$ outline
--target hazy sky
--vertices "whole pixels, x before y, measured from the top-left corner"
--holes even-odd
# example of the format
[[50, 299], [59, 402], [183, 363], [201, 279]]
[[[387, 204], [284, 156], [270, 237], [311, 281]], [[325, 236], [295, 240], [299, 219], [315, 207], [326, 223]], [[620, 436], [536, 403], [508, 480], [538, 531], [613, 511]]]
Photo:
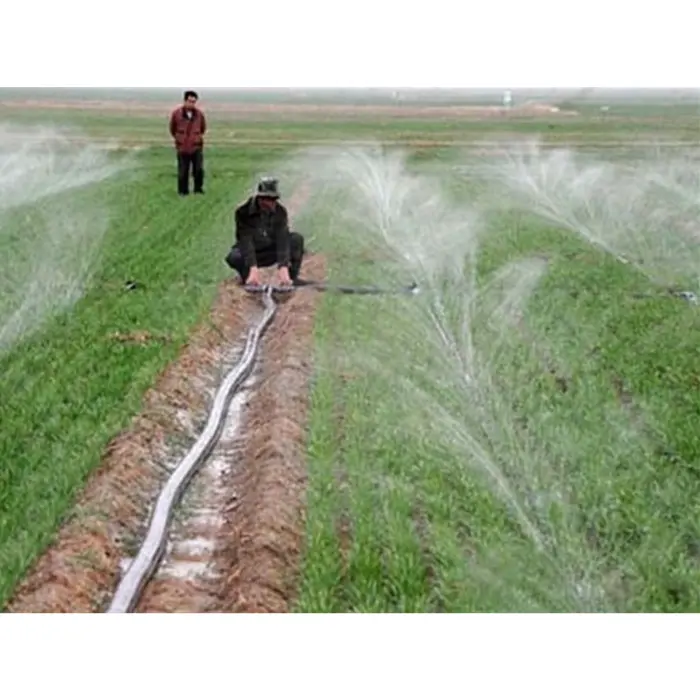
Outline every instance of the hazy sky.
[[330, 0], [245, 0], [165, 2], [123, 0], [115, 4], [68, 0], [22, 0], [3, 9], [3, 36], [0, 51], [4, 87], [55, 86], [269, 87], [299, 86], [356, 87], [391, 86], [415, 87], [560, 86], [635, 87], [700, 86], [700, 61], [698, 57], [698, 27], [691, 1], [635, 2], [624, 0], [476, 0], [415, 0], [355, 0], [346, 3]]

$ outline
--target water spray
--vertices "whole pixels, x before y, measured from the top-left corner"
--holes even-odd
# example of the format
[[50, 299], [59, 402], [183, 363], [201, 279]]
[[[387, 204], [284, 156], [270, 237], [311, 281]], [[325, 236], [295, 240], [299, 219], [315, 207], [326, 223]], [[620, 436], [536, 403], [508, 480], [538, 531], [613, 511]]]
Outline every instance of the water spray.
[[483, 157], [480, 173], [492, 186], [493, 209], [507, 209], [527, 212], [574, 233], [589, 243], [615, 257], [620, 263], [633, 266], [656, 285], [695, 290], [680, 292], [678, 297], [691, 303], [700, 289], [700, 180], [696, 156], [679, 157], [676, 153], [666, 155], [657, 147], [649, 158], [641, 159], [632, 166], [624, 163], [605, 161], [564, 148], [545, 149], [540, 141], [524, 141], [497, 157]]
[[98, 263], [102, 240], [108, 225], [108, 214], [104, 205], [89, 187], [109, 178], [121, 170], [123, 162], [110, 157], [106, 150], [86, 142], [75, 142], [72, 135], [49, 129], [0, 126], [0, 272], [0, 352], [7, 349], [37, 328], [48, 318], [69, 308], [82, 296]]
[[[501, 504], [518, 536], [504, 551], [481, 551], [468, 562], [469, 585], [501, 590], [507, 607], [519, 600], [532, 607], [568, 610], [603, 610], [611, 607], [602, 578], [604, 566], [576, 522], [576, 498], [564, 463], [551, 461], [547, 444], [540, 444], [519, 425], [518, 404], [530, 402], [528, 417], [530, 425], [540, 429], [530, 382], [515, 360], [524, 349], [513, 340], [525, 314], [528, 301], [547, 269], [547, 260], [535, 256], [513, 261], [487, 276], [478, 274], [477, 261], [482, 236], [489, 234], [486, 211], [449, 195], [450, 172], [431, 167], [428, 174], [409, 164], [405, 153], [377, 148], [319, 149], [302, 152], [285, 177], [293, 181], [295, 172], [309, 184], [314, 221], [324, 220], [325, 234], [319, 234], [319, 246], [326, 237], [336, 256], [343, 259], [343, 274], [356, 274], [359, 289], [373, 272], [398, 283], [385, 288], [410, 291], [385, 300], [379, 295], [367, 335], [346, 338], [331, 353], [336, 366], [340, 359], [386, 381], [386, 396], [402, 397], [391, 409], [395, 430], [444, 454], [444, 469], [455, 470], [454, 479], [467, 478], [483, 485]], [[358, 250], [373, 261], [370, 268], [345, 263], [357, 259]], [[403, 287], [400, 280], [414, 279], [417, 286]]]

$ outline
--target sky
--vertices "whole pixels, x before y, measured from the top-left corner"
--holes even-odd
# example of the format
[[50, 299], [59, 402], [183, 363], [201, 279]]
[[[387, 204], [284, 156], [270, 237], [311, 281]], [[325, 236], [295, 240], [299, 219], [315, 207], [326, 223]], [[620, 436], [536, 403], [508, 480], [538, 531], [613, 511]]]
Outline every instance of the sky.
[[692, 0], [641, 1], [615, 0], [476, 0], [415, 0], [354, 0], [348, 4], [333, 0], [255, 0], [187, 1], [122, 0], [115, 4], [70, 0], [23, 0], [3, 8], [3, 39], [0, 43], [0, 64], [4, 87], [177, 87], [190, 84], [200, 87], [512, 87], [700, 87], [699, 33]]

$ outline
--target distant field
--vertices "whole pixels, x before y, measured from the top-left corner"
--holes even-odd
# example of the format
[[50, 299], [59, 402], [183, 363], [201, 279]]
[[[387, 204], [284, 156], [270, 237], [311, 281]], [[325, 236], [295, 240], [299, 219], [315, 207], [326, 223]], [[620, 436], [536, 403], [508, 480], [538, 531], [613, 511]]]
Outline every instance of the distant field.
[[[552, 105], [538, 103], [505, 110], [499, 106], [449, 105], [385, 105], [311, 104], [207, 102], [201, 102], [210, 118], [209, 145], [244, 144], [288, 147], [353, 141], [404, 144], [414, 147], [458, 147], [497, 148], [525, 135], [536, 136], [546, 144], [579, 144], [588, 147], [618, 147], [633, 143], [663, 143], [685, 147], [700, 136], [700, 122], [696, 107], [682, 104], [667, 106], [644, 105], [616, 107], [610, 114], [584, 106], [582, 113], [575, 103], [560, 111], [551, 111]], [[77, 127], [89, 138], [120, 142], [129, 146], [168, 146], [167, 117], [176, 103], [151, 100], [111, 100], [75, 101], [40, 99], [35, 95], [28, 99], [0, 99], [0, 119]], [[618, 109], [633, 110], [633, 114], [617, 113]]]
[[[473, 395], [463, 381], [469, 360], [464, 341], [467, 273], [437, 272], [424, 296], [415, 298], [324, 298], [316, 324], [315, 378], [308, 441], [308, 478], [305, 546], [295, 609], [309, 612], [542, 610], [695, 611], [700, 604], [699, 438], [691, 427], [700, 408], [696, 390], [700, 369], [694, 349], [700, 340], [696, 307], [666, 295], [637, 269], [558, 226], [528, 213], [492, 212], [479, 242], [474, 284], [481, 289], [502, 266], [527, 259], [543, 275], [528, 304], [524, 286], [501, 304], [488, 296], [473, 318], [476, 349], [487, 362], [490, 391]], [[231, 213], [262, 170], [284, 170], [291, 155], [311, 144], [385, 143], [408, 152], [406, 170], [373, 183], [364, 218], [343, 207], [343, 198], [324, 195], [316, 172], [307, 175], [319, 186], [297, 223], [328, 261], [330, 278], [339, 282], [400, 283], [418, 271], [373, 245], [381, 224], [416, 241], [411, 224], [422, 223], [410, 206], [380, 209], [381, 195], [396, 195], [412, 173], [424, 173], [443, 182], [441, 192], [458, 213], [479, 205], [489, 188], [479, 178], [455, 175], [455, 166], [482, 165], [490, 153], [532, 136], [549, 148], [571, 145], [610, 161], [625, 161], [662, 142], [683, 156], [698, 142], [698, 118], [693, 104], [627, 106], [607, 112], [571, 101], [570, 113], [502, 113], [478, 107], [363, 107], [303, 105], [228, 105], [202, 100], [211, 118], [206, 199], [182, 202], [174, 198], [174, 160], [165, 122], [179, 95], [166, 98], [77, 105], [24, 95], [0, 96], [0, 122], [72, 127], [74, 145], [82, 139], [140, 147], [128, 169], [106, 182], [64, 197], [63, 206], [86, 207], [98, 199], [110, 211], [95, 275], [80, 301], [0, 356], [0, 458], [6, 467], [0, 474], [0, 604], [7, 601], [29, 567], [48, 546], [110, 439], [139, 411], [144, 392], [179, 351], [196, 323], [205, 318], [219, 283], [228, 274], [221, 261], [232, 238]], [[1, 224], [6, 255], [31, 225], [37, 237], [51, 200], [24, 204]], [[455, 344], [433, 344], [430, 314], [440, 305]], [[137, 345], [115, 342], [115, 334], [144, 333], [154, 341]], [[129, 278], [144, 284], [139, 294], [124, 293]], [[661, 237], [680, 222], [670, 212]], [[677, 285], [693, 284], [678, 266]], [[501, 311], [487, 323], [484, 308]], [[686, 224], [697, 202], [682, 213]], [[426, 239], [435, 230], [423, 222]]]

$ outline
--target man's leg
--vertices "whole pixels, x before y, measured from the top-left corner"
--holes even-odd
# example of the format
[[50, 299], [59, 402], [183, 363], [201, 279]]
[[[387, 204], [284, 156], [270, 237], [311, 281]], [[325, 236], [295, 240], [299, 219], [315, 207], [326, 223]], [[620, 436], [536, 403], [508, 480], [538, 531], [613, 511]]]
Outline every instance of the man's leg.
[[240, 275], [242, 284], [243, 282], [244, 284], [248, 277], [250, 270], [245, 261], [239, 246], [235, 244], [229, 252], [225, 260], [229, 267], [235, 271]]
[[194, 183], [194, 194], [204, 194], [203, 188], [204, 178], [204, 161], [203, 150], [199, 149], [193, 155], [192, 159]]
[[296, 232], [290, 232], [290, 277], [294, 282], [298, 279], [300, 274], [305, 250], [304, 246], [305, 244], [303, 235]]
[[181, 196], [185, 196], [189, 194], [189, 171], [191, 160], [190, 154], [178, 153], [177, 157], [178, 163], [178, 194]]

